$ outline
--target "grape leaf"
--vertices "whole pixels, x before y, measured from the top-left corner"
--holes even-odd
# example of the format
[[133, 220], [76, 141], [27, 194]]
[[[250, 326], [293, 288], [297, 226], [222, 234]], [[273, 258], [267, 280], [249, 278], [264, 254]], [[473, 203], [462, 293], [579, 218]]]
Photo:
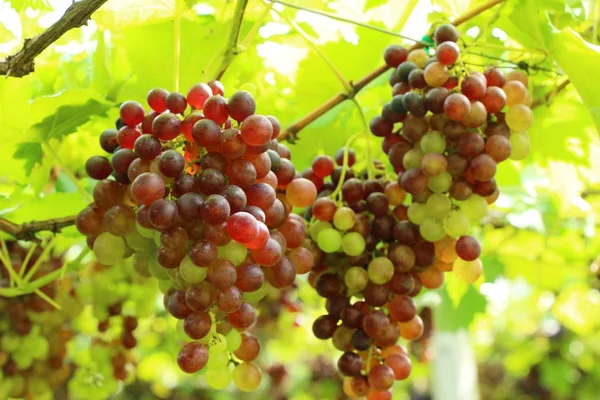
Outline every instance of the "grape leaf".
[[64, 105], [59, 107], [55, 113], [46, 117], [40, 122], [33, 125], [33, 129], [37, 131], [41, 140], [46, 141], [50, 139], [60, 139], [76, 131], [78, 127], [89, 121], [91, 117], [97, 115], [102, 116], [106, 116], [108, 111], [112, 106], [111, 104], [103, 103], [93, 99], [89, 99], [86, 103], [74, 105]]
[[442, 301], [438, 307], [438, 312], [435, 313], [436, 318], [435, 323], [440, 331], [452, 332], [469, 326], [476, 314], [485, 312], [487, 301], [485, 297], [472, 285], [464, 285], [468, 286], [460, 301], [456, 307], [453, 305], [453, 301], [450, 297], [446, 287], [442, 287], [438, 292]]
[[14, 158], [18, 159], [22, 159], [26, 160], [24, 167], [28, 176], [30, 174], [36, 164], [41, 164], [42, 160], [43, 154], [41, 143], [28, 141], [19, 144], [13, 156]]
[[592, 82], [600, 82], [600, 46], [594, 45], [587, 42], [578, 34], [569, 27], [559, 31], [554, 31], [551, 36], [551, 54], [560, 66], [566, 73], [578, 92], [591, 114], [598, 131], [600, 133], [600, 94], [597, 89], [596, 85], [589, 84]]
[[10, 3], [13, 9], [19, 12], [23, 11], [29, 7], [36, 10], [52, 11], [53, 7], [49, 4], [48, 0], [11, 0]]

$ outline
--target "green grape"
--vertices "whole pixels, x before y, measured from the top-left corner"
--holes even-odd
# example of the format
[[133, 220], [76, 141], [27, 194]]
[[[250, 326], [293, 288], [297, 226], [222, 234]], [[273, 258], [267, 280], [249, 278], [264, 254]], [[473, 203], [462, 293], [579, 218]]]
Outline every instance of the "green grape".
[[[226, 366], [219, 368], [207, 368], [205, 376], [207, 382], [210, 387], [216, 390], [222, 390], [226, 388], [231, 382], [232, 378], [232, 374], [230, 369]], [[209, 358], [209, 364], [210, 362], [210, 356]]]
[[346, 286], [357, 291], [361, 291], [367, 286], [369, 278], [368, 273], [364, 268], [356, 266], [357, 267], [352, 267], [346, 271], [344, 278]]
[[225, 336], [219, 333], [215, 335], [215, 337], [216, 343], [211, 346], [211, 350], [218, 353], [223, 353], [226, 351], [227, 345], [227, 341]]
[[437, 193], [448, 192], [452, 184], [452, 178], [451, 174], [445, 171], [434, 177], [429, 177], [428, 182], [428, 187], [432, 192]]
[[268, 292], [268, 284], [266, 283], [257, 290], [253, 292], [244, 292], [243, 295], [243, 300], [248, 303], [252, 304], [256, 304], [266, 296]]
[[209, 352], [209, 356], [207, 364], [207, 366], [209, 369], [226, 367], [229, 361], [229, 358], [226, 352], [210, 352], [210, 349]]
[[122, 260], [125, 254], [125, 243], [123, 238], [111, 234], [107, 232], [102, 232], [96, 239], [93, 245], [93, 250], [97, 260], [102, 264], [109, 266], [113, 265]]
[[434, 218], [426, 218], [420, 226], [419, 229], [421, 236], [426, 240], [430, 242], [435, 242], [443, 239], [446, 235], [443, 225], [442, 221]]
[[514, 106], [510, 107], [505, 116], [506, 123], [512, 131], [519, 132], [525, 132], [532, 126], [533, 122], [533, 113], [531, 109], [527, 106], [523, 104], [519, 104]]
[[12, 353], [16, 351], [22, 344], [22, 340], [15, 334], [5, 333], [0, 339], [0, 345], [3, 350], [8, 353]]
[[207, 268], [199, 267], [194, 264], [187, 255], [182, 261], [179, 269], [179, 273], [182, 279], [191, 284], [198, 283], [202, 281], [206, 278], [207, 274]]
[[421, 138], [420, 145], [421, 150], [424, 154], [433, 153], [443, 153], [446, 148], [446, 141], [445, 137], [441, 133], [436, 131], [433, 131], [426, 134]]
[[261, 382], [262, 376], [260, 368], [255, 364], [251, 362], [245, 362], [236, 366], [234, 370], [232, 375], [234, 383], [241, 391], [246, 392], [251, 392], [257, 389]]
[[463, 236], [468, 234], [470, 227], [470, 222], [468, 217], [460, 210], [452, 210], [446, 214], [443, 220], [444, 229], [447, 235], [456, 238]]
[[414, 202], [408, 207], [407, 213], [409, 220], [414, 224], [419, 225], [427, 216], [428, 210], [425, 204]]
[[154, 243], [151, 239], [145, 237], [136, 231], [133, 232], [126, 236], [125, 239], [127, 245], [137, 253], [147, 254], [153, 251], [156, 247]]
[[312, 224], [309, 229], [309, 234], [312, 240], [316, 242], [319, 234], [320, 234], [320, 232], [326, 229], [331, 229], [333, 225], [328, 222], [322, 221], [319, 220]]
[[242, 244], [232, 240], [227, 244], [223, 246], [218, 247], [218, 257], [225, 259], [233, 263], [235, 266], [239, 266], [246, 259], [247, 255], [247, 248]]
[[239, 331], [235, 329], [232, 329], [225, 337], [227, 341], [227, 349], [229, 352], [233, 352], [237, 350], [240, 346], [242, 341], [242, 337]]
[[37, 400], [39, 397], [48, 392], [51, 391], [50, 387], [46, 381], [39, 377], [33, 376], [28, 379], [28, 389], [30, 393], [34, 395]]
[[356, 214], [351, 208], [347, 207], [341, 207], [334, 213], [333, 220], [333, 224], [336, 229], [343, 231], [350, 229], [355, 225], [356, 221]]
[[461, 210], [467, 217], [470, 221], [474, 222], [479, 221], [484, 218], [487, 214], [488, 206], [486, 201], [483, 197], [473, 194], [466, 200], [461, 204]]
[[168, 270], [160, 265], [157, 260], [155, 256], [152, 256], [148, 264], [148, 269], [151, 275], [156, 278], [159, 279], [169, 279]]
[[524, 132], [519, 133], [513, 132], [510, 137], [511, 151], [510, 158], [517, 161], [525, 159], [529, 154], [531, 146], [530, 140], [528, 134]]
[[342, 244], [342, 238], [341, 233], [337, 230], [332, 228], [328, 228], [321, 231], [318, 236], [317, 241], [319, 248], [323, 251], [327, 253], [333, 253], [339, 250]]
[[142, 226], [136, 221], [136, 231], [142, 236], [149, 239], [153, 239], [155, 234], [155, 231], [151, 229], [146, 228]]
[[406, 153], [402, 161], [403, 165], [406, 170], [414, 168], [420, 168], [424, 154], [417, 148], [413, 148]]
[[350, 232], [345, 234], [342, 240], [342, 248], [345, 254], [352, 256], [357, 256], [363, 253], [366, 245], [365, 240], [362, 235], [357, 232]]
[[33, 363], [34, 359], [32, 354], [30, 354], [23, 352], [18, 352], [13, 354], [13, 360], [15, 361], [16, 365], [20, 370], [24, 370], [30, 367]]
[[428, 214], [433, 217], [437, 218], [441, 218], [445, 215], [451, 210], [452, 204], [450, 199], [445, 195], [441, 193], [434, 193], [428, 198], [426, 203]]
[[369, 263], [368, 268], [368, 276], [370, 280], [376, 284], [384, 284], [389, 282], [392, 278], [394, 274], [395, 270], [393, 263], [386, 257], [376, 257]]

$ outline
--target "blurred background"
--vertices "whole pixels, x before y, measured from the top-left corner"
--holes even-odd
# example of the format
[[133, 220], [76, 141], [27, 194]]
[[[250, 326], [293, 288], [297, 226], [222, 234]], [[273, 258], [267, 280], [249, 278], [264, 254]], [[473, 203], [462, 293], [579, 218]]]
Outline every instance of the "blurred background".
[[[600, 57], [598, 25], [600, 2], [593, 0], [518, 0], [503, 2], [460, 26], [471, 69], [481, 71], [493, 64], [507, 70], [527, 69], [535, 101], [535, 124], [529, 133], [533, 149], [525, 162], [506, 161], [496, 176], [502, 195], [475, 234], [483, 242], [484, 277], [474, 285], [461, 284], [448, 274], [444, 288], [422, 294], [417, 300], [426, 328], [424, 337], [409, 345], [414, 358], [411, 379], [394, 385], [394, 399], [597, 399], [600, 388], [600, 238], [598, 231], [600, 211]], [[129, 98], [143, 102], [149, 89], [160, 86], [170, 90], [206, 80], [217, 68], [229, 32], [235, 1], [155, 0], [109, 0], [85, 27], [70, 31], [36, 59], [35, 73], [20, 79], [0, 79], [0, 138], [3, 157], [0, 166], [0, 216], [16, 223], [74, 215], [88, 203], [93, 181], [85, 176], [85, 159], [99, 152], [98, 134], [115, 123], [119, 103]], [[335, 365], [340, 353], [327, 341], [320, 341], [311, 334], [312, 321], [323, 312], [324, 304], [303, 276], [292, 289], [267, 294], [256, 330], [263, 347], [259, 362], [266, 373], [259, 391], [251, 394], [208, 390], [202, 374], [187, 376], [178, 370], [175, 360], [181, 338], [174, 319], [167, 317], [156, 282], [137, 277], [131, 269], [99, 269], [74, 226], [53, 237], [42, 236], [42, 241], [69, 271], [57, 290], [76, 290], [79, 301], [63, 309], [74, 310], [71, 324], [74, 337], [68, 343], [66, 356], [80, 366], [54, 398], [119, 399], [345, 399]], [[355, 82], [383, 63], [382, 52], [389, 43], [412, 44], [399, 37], [279, 4], [249, 0], [241, 32], [241, 51], [221, 80], [229, 93], [242, 88], [256, 95], [258, 113], [275, 115], [286, 127], [344, 89], [337, 76]], [[477, 0], [295, 0], [296, 4], [420, 40], [434, 24], [450, 21], [485, 2]], [[26, 39], [36, 35], [61, 17], [71, 0], [0, 0], [0, 58], [15, 53]], [[316, 154], [333, 154], [352, 135], [364, 129], [354, 105], [346, 101], [300, 132], [298, 141], [289, 148], [298, 171], [308, 167]], [[107, 299], [122, 301], [123, 309], [138, 316], [138, 345], [130, 355], [133, 367], [124, 383], [115, 380], [102, 361], [105, 355], [89, 346], [97, 340], [109, 341], [120, 332], [97, 332]], [[368, 119], [376, 115], [391, 96], [387, 72], [357, 95]], [[385, 160], [379, 138], [354, 142], [359, 161], [369, 145], [375, 157]], [[554, 89], [568, 78], [572, 82], [559, 92]]]

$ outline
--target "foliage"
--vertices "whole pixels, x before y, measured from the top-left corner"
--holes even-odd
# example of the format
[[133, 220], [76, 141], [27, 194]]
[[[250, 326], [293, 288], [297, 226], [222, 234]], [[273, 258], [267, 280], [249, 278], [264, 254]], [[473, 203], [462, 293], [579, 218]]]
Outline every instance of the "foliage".
[[[540, 100], [567, 77], [572, 83], [535, 109], [535, 125], [529, 132], [533, 152], [524, 162], [508, 162], [496, 178], [503, 193], [489, 220], [477, 232], [484, 244], [485, 279], [470, 287], [449, 278], [445, 287], [419, 301], [435, 308], [434, 330], [446, 331], [470, 330], [482, 376], [497, 367], [507, 379], [493, 398], [507, 398], [531, 390], [522, 383], [536, 373], [535, 384], [559, 397], [593, 398], [600, 385], [594, 366], [598, 358], [599, 301], [596, 259], [600, 253], [600, 237], [596, 232], [600, 211], [600, 90], [600, 49], [594, 1], [522, 0], [507, 2], [481, 14], [461, 27], [473, 69], [500, 62], [507, 70], [523, 66], [530, 72], [530, 88]], [[229, 32], [235, 1], [110, 0], [94, 16], [90, 26], [70, 31], [36, 59], [36, 72], [21, 79], [0, 79], [0, 136], [4, 155], [0, 168], [0, 216], [17, 223], [72, 215], [89, 203], [92, 183], [85, 175], [85, 161], [97, 152], [97, 137], [103, 128], [114, 125], [122, 99], [145, 101], [145, 94], [153, 87], [177, 88], [214, 78]], [[250, 90], [260, 101], [259, 113], [276, 115], [287, 127], [344, 89], [335, 75], [354, 82], [380, 65], [383, 48], [392, 43], [412, 44], [393, 36], [281, 6], [250, 0], [241, 30], [242, 53], [238, 54], [222, 80], [227, 88]], [[285, 311], [263, 329], [270, 338], [260, 363], [267, 368], [277, 363], [285, 363], [289, 375], [277, 394], [287, 394], [290, 399], [335, 398], [341, 393], [334, 377], [316, 374], [308, 362], [321, 354], [328, 363], [335, 357], [331, 347], [311, 337], [310, 326], [324, 304], [301, 280], [297, 294], [303, 301], [302, 315]], [[174, 363], [180, 329], [167, 317], [158, 301], [148, 303], [141, 327], [144, 336], [137, 351], [137, 374], [121, 388], [113, 381], [109, 391], [118, 390], [117, 398], [167, 398], [172, 391], [179, 398], [239, 398], [239, 392], [207, 393], [201, 380], [183, 376]], [[416, 38], [424, 37], [430, 24], [450, 20], [485, 1], [437, 0], [431, 14], [424, 1], [368, 0], [308, 1], [301, 6], [323, 10]], [[301, 131], [291, 151], [298, 170], [308, 167], [316, 154], [332, 154], [353, 135], [365, 130], [355, 105], [347, 100]], [[61, 15], [55, 2], [39, 0], [0, 2], [14, 19], [0, 18], [0, 51], [4, 57], [17, 51], [25, 38], [33, 36]], [[70, 357], [90, 364], [107, 355], [85, 353], [90, 329], [99, 321], [89, 307], [80, 315], [77, 328], [81, 335], [70, 350]], [[368, 120], [377, 114], [389, 96], [386, 73], [357, 95]], [[56, 237], [56, 246], [62, 250], [83, 248], [86, 242], [70, 227]], [[379, 140], [360, 138], [354, 146], [360, 156], [370, 150], [375, 158], [384, 159]], [[119, 287], [139, 300], [157, 298], [156, 290], [131, 284]], [[264, 382], [261, 391], [242, 398], [263, 399], [274, 389]], [[417, 377], [429, 377], [429, 366], [422, 364], [412, 373]], [[408, 384], [395, 388], [398, 398], [408, 398]], [[294, 20], [308, 35], [310, 42], [286, 20]], [[414, 10], [404, 27], [397, 24], [413, 6]], [[90, 278], [89, 265], [79, 276], [83, 282]], [[481, 378], [482, 394], [489, 390], [485, 376]], [[77, 374], [73, 386], [87, 380]]]

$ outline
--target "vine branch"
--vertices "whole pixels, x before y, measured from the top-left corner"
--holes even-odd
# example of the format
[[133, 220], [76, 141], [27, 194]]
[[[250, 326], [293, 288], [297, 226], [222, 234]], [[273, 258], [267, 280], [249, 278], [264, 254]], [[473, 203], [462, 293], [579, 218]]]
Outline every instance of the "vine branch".
[[35, 233], [42, 231], [50, 231], [54, 233], [58, 233], [64, 228], [75, 224], [76, 216], [74, 215], [65, 217], [57, 218], [41, 221], [32, 221], [21, 224], [16, 224], [3, 218], [0, 218], [0, 231], [7, 233], [19, 240], [31, 240], [35, 239]]
[[562, 91], [570, 84], [570, 81], [568, 78], [559, 85], [555, 88], [550, 91], [543, 96], [537, 99], [533, 102], [532, 103], [531, 107], [532, 109], [548, 103], [552, 98]]
[[[333, 97], [304, 117], [281, 132], [277, 140], [288, 140], [292, 141], [296, 139], [299, 132], [308, 125], [344, 101], [355, 97], [357, 93], [370, 83], [383, 74], [390, 68], [386, 65], [382, 65], [355, 83], [350, 82], [352, 90], [348, 92], [342, 92]], [[469, 11], [452, 22], [455, 26], [462, 24], [483, 12], [507, 0], [491, 0], [486, 3]], [[409, 49], [409, 51], [424, 47], [424, 42], [418, 41]], [[280, 1], [271, 0], [274, 2], [281, 3]]]
[[74, 3], [66, 10], [64, 15], [44, 32], [30, 39], [26, 39], [22, 48], [19, 52], [0, 61], [0, 75], [16, 77], [22, 77], [34, 72], [34, 59], [48, 47], [70, 30], [85, 25], [92, 14], [104, 4], [107, 0], [83, 0]]
[[226, 47], [222, 62], [218, 70], [217, 69], [216, 79], [220, 80], [235, 57], [240, 51], [238, 44], [239, 37], [244, 15], [248, 0], [238, 0], [234, 12], [231, 31]]

